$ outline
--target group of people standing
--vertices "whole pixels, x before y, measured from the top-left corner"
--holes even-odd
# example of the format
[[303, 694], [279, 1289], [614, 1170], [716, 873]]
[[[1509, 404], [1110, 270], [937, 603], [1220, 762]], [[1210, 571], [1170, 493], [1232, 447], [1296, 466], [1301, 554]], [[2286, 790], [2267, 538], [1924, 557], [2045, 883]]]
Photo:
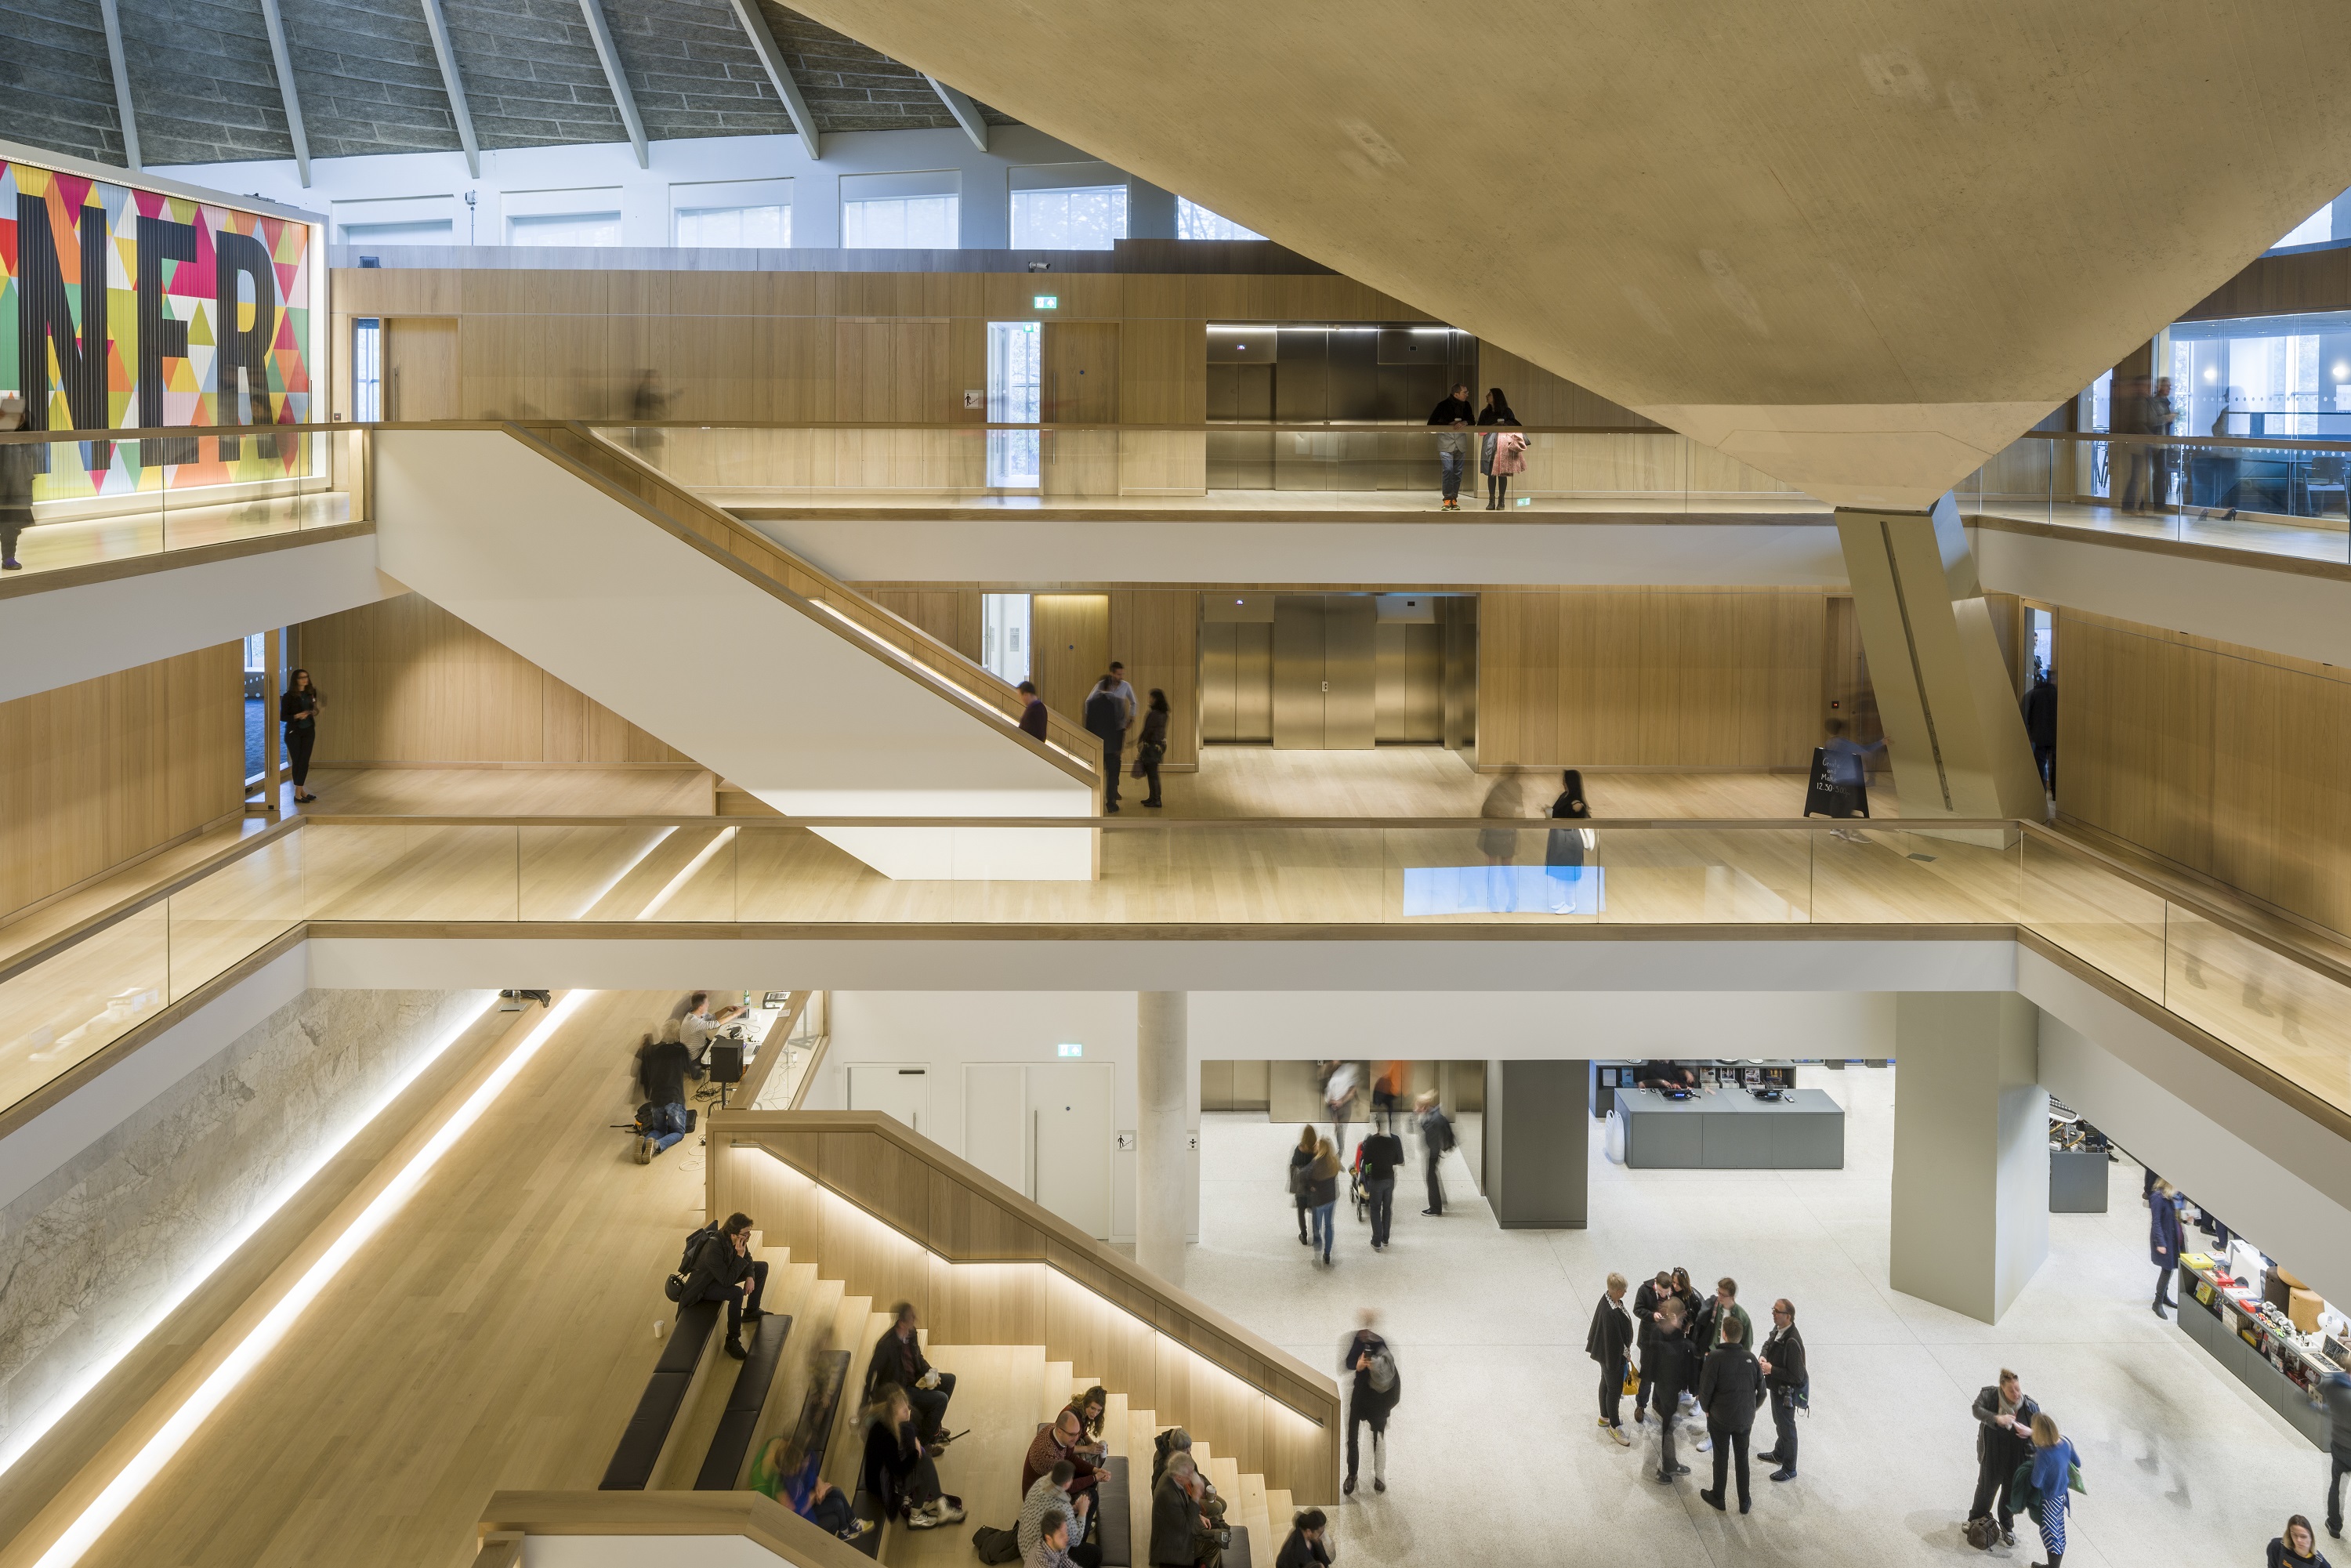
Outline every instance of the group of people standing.
[[[1113, 815], [1121, 810], [1119, 787], [1127, 735], [1141, 722], [1135, 743], [1132, 777], [1147, 782], [1148, 793], [1142, 805], [1152, 808], [1163, 807], [1160, 769], [1166, 752], [1171, 708], [1164, 688], [1150, 688], [1147, 706], [1139, 707], [1134, 687], [1127, 681], [1123, 664], [1113, 660], [1085, 698], [1080, 723], [1102, 744], [1105, 813]], [[1041, 741], [1046, 736], [1048, 710], [1032, 682], [1022, 681], [1017, 688], [1025, 700], [1019, 728]]]
[[[1722, 1277], [1711, 1297], [1700, 1297], [1686, 1269], [1676, 1268], [1645, 1281], [1626, 1308], [1627, 1280], [1611, 1272], [1587, 1333], [1587, 1352], [1599, 1365], [1599, 1426], [1619, 1446], [1632, 1446], [1620, 1416], [1622, 1396], [1633, 1393], [1636, 1426], [1654, 1415], [1660, 1429], [1656, 1480], [1668, 1486], [1690, 1471], [1676, 1456], [1676, 1430], [1681, 1420], [1704, 1417], [1697, 1448], [1713, 1453], [1713, 1485], [1698, 1495], [1716, 1510], [1727, 1510], [1726, 1485], [1735, 1479], [1740, 1512], [1750, 1509], [1749, 1441], [1758, 1409], [1769, 1404], [1775, 1433], [1774, 1448], [1759, 1457], [1774, 1465], [1771, 1480], [1795, 1479], [1798, 1452], [1795, 1415], [1809, 1405], [1809, 1370], [1792, 1302], [1783, 1297], [1772, 1304], [1772, 1327], [1760, 1345], [1733, 1280]], [[1639, 1352], [1637, 1373], [1629, 1358]]]
[[1489, 427], [1480, 441], [1480, 471], [1487, 480], [1488, 496], [1485, 509], [1502, 509], [1507, 506], [1510, 477], [1526, 471], [1527, 437], [1511, 427], [1520, 425], [1500, 387], [1489, 388], [1482, 409], [1473, 410], [1468, 399], [1470, 385], [1458, 382], [1434, 408], [1426, 423], [1442, 431], [1437, 439], [1443, 510], [1459, 510], [1458, 496], [1468, 458], [1470, 427]]

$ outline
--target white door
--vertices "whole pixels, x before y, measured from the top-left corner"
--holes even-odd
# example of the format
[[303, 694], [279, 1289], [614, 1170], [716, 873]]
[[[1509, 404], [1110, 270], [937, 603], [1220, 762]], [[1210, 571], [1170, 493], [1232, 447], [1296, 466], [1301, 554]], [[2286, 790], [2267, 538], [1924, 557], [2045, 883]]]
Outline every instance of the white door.
[[917, 1133], [924, 1133], [927, 1110], [927, 1070], [923, 1068], [897, 1068], [883, 1066], [854, 1065], [849, 1068], [849, 1108], [854, 1110], [878, 1111], [893, 1116]]
[[1022, 1064], [968, 1064], [965, 1070], [964, 1155], [969, 1163], [1027, 1197], [1030, 1191], [1028, 1168], [1029, 1123]]
[[1031, 1065], [1028, 1070], [1028, 1092], [1032, 1148], [1033, 1197], [1038, 1203], [1096, 1239], [1108, 1239], [1112, 1223], [1113, 1065], [1106, 1063], [1071, 1061]]

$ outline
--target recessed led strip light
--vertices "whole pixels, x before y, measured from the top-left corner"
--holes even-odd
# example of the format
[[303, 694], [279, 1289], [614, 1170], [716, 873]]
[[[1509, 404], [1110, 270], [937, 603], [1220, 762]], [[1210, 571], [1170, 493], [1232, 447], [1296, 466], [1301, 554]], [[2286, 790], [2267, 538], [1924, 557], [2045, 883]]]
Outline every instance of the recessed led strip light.
[[443, 1155], [466, 1134], [567, 1019], [596, 992], [572, 989], [565, 995], [422, 1147], [125, 1466], [38, 1560], [36, 1568], [66, 1568], [78, 1562], [263, 1358], [284, 1339], [308, 1306], [362, 1247], [398, 1213]]
[[17, 1429], [0, 1451], [0, 1474], [5, 1474], [72, 1408], [214, 1274], [366, 1127], [379, 1116], [487, 1011], [496, 1000], [496, 993], [485, 993], [480, 1004], [457, 1021], [387, 1086], [382, 1094], [334, 1135], [322, 1142], [306, 1165], [290, 1176], [187, 1273], [180, 1284], [46, 1407]]

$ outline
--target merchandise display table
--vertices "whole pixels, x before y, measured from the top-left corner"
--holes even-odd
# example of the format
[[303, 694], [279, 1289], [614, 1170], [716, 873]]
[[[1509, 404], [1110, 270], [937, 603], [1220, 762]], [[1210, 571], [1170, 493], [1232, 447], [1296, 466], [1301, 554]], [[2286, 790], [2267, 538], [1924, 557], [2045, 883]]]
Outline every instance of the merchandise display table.
[[2317, 1337], [2298, 1334], [2272, 1310], [2263, 1312], [2259, 1292], [2241, 1284], [2220, 1284], [2213, 1260], [2199, 1253], [2182, 1260], [2178, 1320], [2180, 1326], [2320, 1449], [2330, 1447], [2330, 1425], [2324, 1406], [2313, 1394], [2337, 1365], [2319, 1349]]
[[1741, 1088], [1706, 1088], [1688, 1101], [1672, 1102], [1652, 1089], [1617, 1090], [1614, 1111], [1625, 1120], [1625, 1165], [1634, 1168], [1777, 1169], [1843, 1169], [1845, 1118], [1842, 1108], [1821, 1089], [1794, 1089], [1780, 1103], [1761, 1102]]

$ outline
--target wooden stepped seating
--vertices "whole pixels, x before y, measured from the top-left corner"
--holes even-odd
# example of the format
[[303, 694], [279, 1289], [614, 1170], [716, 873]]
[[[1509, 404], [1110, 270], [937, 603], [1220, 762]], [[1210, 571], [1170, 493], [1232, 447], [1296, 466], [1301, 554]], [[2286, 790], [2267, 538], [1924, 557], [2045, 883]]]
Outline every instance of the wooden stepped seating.
[[[1292, 1512], [1289, 1490], [1269, 1491], [1260, 1475], [1240, 1471], [1235, 1460], [1217, 1457], [1208, 1443], [1196, 1438], [1191, 1451], [1195, 1460], [1226, 1503], [1225, 1523], [1231, 1531], [1231, 1541], [1223, 1552], [1226, 1568], [1251, 1568], [1253, 1542], [1265, 1542], [1269, 1552], [1288, 1536]], [[1125, 1491], [1133, 1515], [1129, 1533], [1133, 1554], [1129, 1564], [1148, 1564], [1151, 1508], [1151, 1469], [1158, 1436], [1167, 1428], [1157, 1423], [1153, 1412], [1127, 1410], [1124, 1429], [1134, 1459]]]
[[714, 1357], [706, 1354], [724, 1312], [716, 1302], [697, 1302], [682, 1307], [643, 1395], [609, 1462], [600, 1490], [644, 1490], [664, 1465], [677, 1426], [677, 1418]]
[[756, 1330], [694, 1482], [694, 1490], [733, 1490], [742, 1484], [751, 1460], [751, 1443], [776, 1376], [794, 1320], [790, 1315], [769, 1313], [757, 1322]]

